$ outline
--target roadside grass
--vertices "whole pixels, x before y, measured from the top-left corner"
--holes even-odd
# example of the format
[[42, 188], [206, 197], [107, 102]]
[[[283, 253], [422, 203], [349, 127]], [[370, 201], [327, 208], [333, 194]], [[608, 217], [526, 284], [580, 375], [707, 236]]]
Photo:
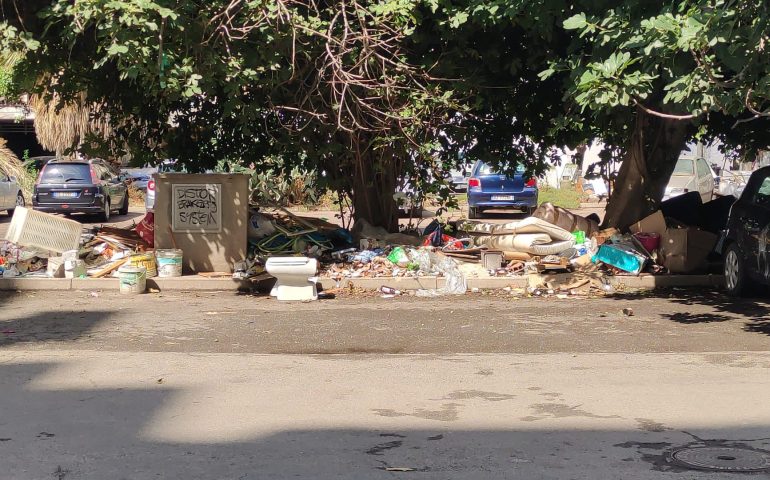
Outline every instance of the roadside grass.
[[571, 188], [562, 188], [558, 189], [549, 187], [541, 187], [539, 191], [538, 204], [547, 203], [551, 203], [556, 206], [569, 209], [572, 208], [579, 208], [581, 203], [585, 198], [584, 194]]

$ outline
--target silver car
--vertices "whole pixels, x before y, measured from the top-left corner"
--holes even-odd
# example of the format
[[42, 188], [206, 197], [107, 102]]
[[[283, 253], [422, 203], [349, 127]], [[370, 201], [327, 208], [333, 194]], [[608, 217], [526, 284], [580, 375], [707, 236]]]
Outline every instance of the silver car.
[[674, 170], [668, 184], [665, 189], [663, 200], [667, 200], [674, 197], [690, 192], [699, 192], [701, 198], [704, 203], [712, 200], [714, 191], [715, 183], [714, 177], [711, 169], [705, 159], [701, 158], [693, 158], [681, 157], [677, 162]]
[[23, 193], [17, 182], [15, 177], [0, 173], [0, 210], [6, 210], [8, 214], [12, 216], [16, 207], [24, 207], [26, 204]]
[[[146, 186], [145, 195], [145, 207], [147, 211], [153, 211], [154, 207], [156, 191], [155, 181], [152, 177], [152, 172], [148, 172], [149, 179]], [[182, 173], [186, 173], [185, 168], [177, 165], [177, 160], [165, 160], [157, 167], [157, 173], [168, 173], [173, 172]]]

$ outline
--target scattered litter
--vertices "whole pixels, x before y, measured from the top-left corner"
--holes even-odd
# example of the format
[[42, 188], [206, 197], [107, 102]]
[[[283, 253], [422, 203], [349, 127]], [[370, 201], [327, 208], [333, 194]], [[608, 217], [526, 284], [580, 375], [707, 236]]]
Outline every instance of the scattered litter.
[[634, 316], [634, 312], [632, 308], [628, 308], [628, 307], [622, 309], [622, 313], [627, 316]]
[[397, 296], [401, 295], [402, 293], [401, 291], [391, 287], [386, 286], [382, 285], [379, 290], [386, 295]]

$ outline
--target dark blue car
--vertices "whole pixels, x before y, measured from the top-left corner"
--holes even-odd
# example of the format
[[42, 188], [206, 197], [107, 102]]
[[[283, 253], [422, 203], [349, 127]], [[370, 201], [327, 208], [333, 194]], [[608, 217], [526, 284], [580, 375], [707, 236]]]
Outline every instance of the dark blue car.
[[537, 182], [535, 178], [525, 178], [523, 166], [519, 166], [513, 176], [498, 174], [488, 165], [478, 160], [471, 170], [471, 175], [468, 181], [468, 189], [469, 219], [480, 218], [485, 209], [519, 209], [523, 212], [531, 214], [537, 206], [538, 194]]

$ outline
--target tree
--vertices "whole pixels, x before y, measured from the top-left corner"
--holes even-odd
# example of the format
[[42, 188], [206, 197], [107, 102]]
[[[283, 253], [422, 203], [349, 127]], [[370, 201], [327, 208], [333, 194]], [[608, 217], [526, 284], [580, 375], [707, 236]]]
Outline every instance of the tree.
[[[392, 229], [397, 228], [392, 194], [402, 178], [440, 193], [447, 193], [436, 177], [457, 163], [459, 155], [513, 167], [523, 163], [531, 174], [542, 173], [554, 147], [577, 146], [597, 136], [612, 148], [608, 157], [625, 154], [604, 223], [623, 227], [656, 208], [681, 149], [693, 135], [722, 138], [727, 144], [768, 145], [767, 13], [759, 0], [677, 0], [669, 2], [562, 0], [402, 0], [313, 2], [306, 0], [79, 0], [3, 0], [3, 47], [26, 52], [15, 81], [62, 105], [81, 97], [92, 119], [107, 120], [112, 151], [129, 150], [137, 159], [173, 156], [194, 166], [209, 167], [221, 160], [250, 164], [279, 155], [291, 166], [317, 169], [329, 187], [352, 196], [357, 216]], [[81, 148], [100, 147], [106, 139], [87, 134]]]
[[[35, 1], [28, 3], [6, 0], [4, 31], [7, 46], [24, 51], [26, 56], [17, 72], [31, 90], [59, 108], [76, 103], [90, 105], [90, 119], [109, 123], [111, 152], [124, 148], [141, 161], [172, 156], [194, 167], [211, 167], [221, 160], [249, 164], [276, 154], [285, 158], [287, 168], [302, 164], [326, 173], [322, 178], [332, 187], [353, 197], [356, 215], [388, 228], [398, 228], [393, 193], [404, 176], [428, 181], [436, 145], [432, 139], [453, 110], [450, 96], [439, 90], [426, 71], [409, 64], [402, 46], [412, 26], [409, 2], [359, 3], [354, 0], [339, 0], [322, 4], [303, 0], [136, 1], [132, 0]], [[72, 148], [86, 149], [105, 145], [105, 135], [74, 136]]]
[[626, 226], [657, 208], [676, 161], [687, 141], [695, 135], [704, 138], [720, 138], [730, 144], [758, 147], [768, 145], [768, 118], [770, 114], [770, 65], [767, 53], [769, 13], [764, 2], [755, 0], [681, 0], [652, 5], [647, 2], [627, 2], [602, 12], [587, 10], [579, 11], [564, 21], [564, 28], [577, 34], [572, 44], [570, 55], [561, 62], [555, 62], [543, 75], [546, 79], [559, 70], [565, 78], [568, 98], [580, 108], [580, 114], [599, 119], [612, 115], [622, 116], [635, 126], [625, 146], [626, 155], [616, 180], [616, 188], [609, 202], [605, 223], [614, 226]]

